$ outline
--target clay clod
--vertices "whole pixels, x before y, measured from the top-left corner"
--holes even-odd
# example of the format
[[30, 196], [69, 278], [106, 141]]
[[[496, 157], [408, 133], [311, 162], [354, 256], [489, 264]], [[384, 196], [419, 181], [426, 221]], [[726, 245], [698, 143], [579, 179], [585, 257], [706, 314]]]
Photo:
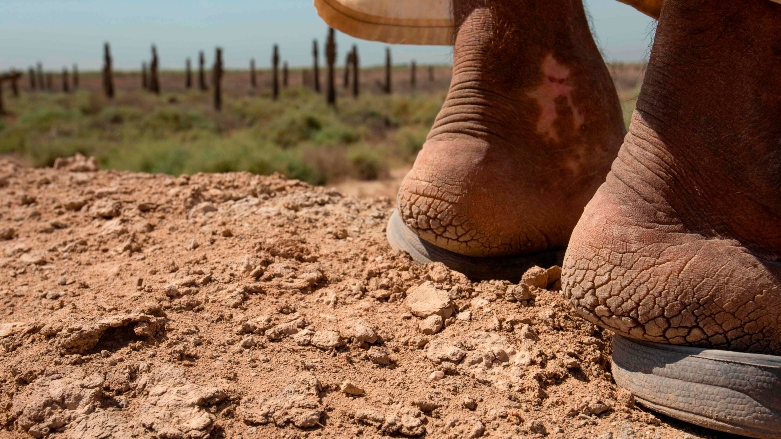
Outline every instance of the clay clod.
[[408, 292], [405, 304], [413, 315], [422, 318], [426, 318], [435, 314], [445, 319], [449, 318], [453, 312], [453, 303], [446, 291], [436, 288], [432, 282], [428, 281], [419, 286], [411, 288]]

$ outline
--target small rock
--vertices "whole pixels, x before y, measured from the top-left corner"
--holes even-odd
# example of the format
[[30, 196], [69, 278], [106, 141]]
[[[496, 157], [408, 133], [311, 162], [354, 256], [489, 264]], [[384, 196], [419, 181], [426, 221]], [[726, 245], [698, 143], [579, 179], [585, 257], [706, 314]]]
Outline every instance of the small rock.
[[73, 211], [78, 211], [88, 203], [85, 199], [73, 199], [66, 201], [63, 205], [66, 210]]
[[178, 286], [175, 284], [170, 284], [164, 288], [164, 292], [168, 297], [173, 298], [178, 297], [181, 295], [179, 291]]
[[471, 311], [467, 310], [468, 311], [463, 311], [459, 313], [456, 315], [456, 319], [463, 322], [467, 322], [471, 321], [472, 314]]
[[391, 364], [391, 360], [388, 353], [386, 349], [382, 347], [372, 346], [367, 352], [367, 357], [372, 363], [380, 365], [387, 365]]
[[467, 409], [470, 410], [475, 410], [477, 406], [477, 403], [475, 399], [471, 397], [465, 397], [462, 402], [462, 406]]
[[534, 296], [532, 289], [534, 288], [524, 284], [520, 284], [518, 285], [512, 285], [507, 288], [505, 295], [506, 299], [510, 302], [522, 301], [531, 300]]
[[65, 295], [65, 293], [61, 291], [48, 291], [45, 295], [44, 297], [49, 300], [56, 300]]
[[333, 233], [334, 238], [339, 239], [344, 239], [348, 237], [348, 233], [346, 229], [342, 228], [335, 231]]
[[280, 427], [290, 423], [299, 428], [309, 428], [317, 426], [324, 412], [319, 395], [321, 389], [319, 381], [309, 373], [304, 373], [291, 378], [286, 386], [279, 393], [271, 395], [258, 395], [249, 396], [241, 400], [238, 412], [245, 422], [251, 424], [267, 424], [272, 422]]
[[585, 410], [583, 410], [589, 414], [595, 415], [597, 416], [602, 414], [606, 412], [612, 408], [603, 402], [598, 398], [594, 398], [590, 399]]
[[343, 345], [344, 341], [338, 332], [333, 330], [322, 330], [320, 331], [316, 331], [312, 337], [311, 344], [321, 349], [326, 350], [331, 350]]
[[193, 250], [197, 249], [200, 245], [195, 239], [191, 239], [185, 247], [186, 250]]
[[474, 309], [487, 308], [490, 303], [489, 301], [482, 297], [474, 297], [470, 302], [470, 306]]
[[355, 419], [359, 422], [380, 427], [385, 421], [385, 417], [382, 413], [375, 410], [370, 410], [360, 409], [355, 412]]
[[442, 405], [430, 399], [421, 398], [420, 399], [416, 399], [410, 402], [410, 405], [416, 407], [422, 411], [427, 413], [437, 409]]
[[48, 262], [45, 257], [42, 253], [36, 253], [24, 253], [20, 258], [19, 256], [19, 261], [25, 264], [37, 265], [39, 266], [44, 265]]
[[542, 268], [538, 266], [534, 266], [526, 271], [522, 276], [520, 283], [521, 284], [543, 289], [547, 287], [548, 283], [548, 270]]
[[54, 220], [49, 223], [52, 228], [57, 229], [64, 229], [68, 227], [69, 226], [65, 223], [61, 221], [57, 220]]
[[311, 344], [314, 332], [309, 329], [305, 329], [292, 336], [292, 338], [295, 343], [301, 346], [307, 346]]
[[419, 329], [423, 334], [427, 335], [431, 335], [435, 334], [440, 331], [443, 325], [443, 320], [441, 316], [435, 314], [430, 316], [419, 322]]
[[409, 339], [409, 344], [418, 348], [423, 348], [429, 341], [427, 337], [414, 336]]
[[250, 335], [242, 339], [242, 340], [240, 344], [241, 347], [245, 349], [250, 349], [255, 346], [257, 345], [256, 341], [252, 335]]
[[429, 280], [420, 286], [411, 288], [408, 292], [405, 301], [406, 306], [410, 309], [411, 313], [418, 317], [423, 318], [436, 314], [446, 319], [452, 315], [453, 311], [453, 304], [447, 292], [436, 288]]
[[455, 346], [439, 340], [430, 341], [426, 355], [428, 359], [435, 363], [439, 363], [446, 361], [453, 363], [457, 363], [461, 361], [466, 354], [463, 350]]
[[445, 376], [444, 372], [438, 370], [433, 372], [429, 375], [428, 380], [431, 382], [442, 380]]
[[234, 236], [232, 231], [231, 230], [226, 228], [221, 231], [221, 236], [226, 237], [232, 237]]
[[16, 230], [12, 228], [8, 227], [6, 228], [0, 229], [0, 240], [8, 240], [13, 239], [16, 235]]
[[8, 322], [4, 323], [0, 323], [0, 339], [14, 334], [20, 332], [25, 328], [25, 324], [21, 322]]
[[148, 212], [153, 210], [157, 207], [154, 203], [148, 202], [139, 202], [137, 206], [138, 210], [143, 213]]
[[547, 430], [545, 426], [542, 421], [536, 420], [534, 420], [530, 422], [529, 427], [528, 427], [530, 432], [545, 435], [547, 434]]
[[565, 356], [562, 360], [564, 367], [565, 367], [570, 370], [575, 370], [580, 369], [581, 366], [580, 363], [577, 359], [570, 356]]
[[473, 425], [468, 434], [468, 438], [473, 439], [475, 439], [481, 437], [485, 432], [485, 427], [482, 422], [478, 421], [476, 421]]
[[194, 213], [204, 214], [212, 212], [216, 212], [218, 210], [217, 208], [213, 203], [209, 202], [205, 202], [198, 204], [193, 208], [191, 212]]
[[360, 396], [365, 394], [365, 390], [361, 388], [349, 381], [343, 381], [340, 386], [340, 391], [346, 394], [356, 396]]
[[378, 337], [374, 328], [364, 322], [357, 320], [358, 321], [353, 321], [346, 324], [342, 331], [343, 336], [351, 339], [355, 342], [360, 344], [364, 343], [368, 344], [372, 344], [378, 341]]
[[236, 334], [262, 334], [268, 329], [272, 327], [271, 322], [271, 318], [267, 316], [259, 316], [248, 321], [242, 322], [236, 330]]
[[28, 205], [32, 204], [36, 202], [36, 198], [33, 196], [26, 194], [22, 194], [20, 197], [19, 201], [21, 205]]
[[72, 157], [60, 158], [55, 159], [53, 166], [56, 169], [63, 169], [72, 172], [96, 172], [99, 168], [96, 157], [86, 157], [78, 153]]
[[272, 341], [279, 341], [285, 337], [293, 335], [299, 332], [299, 331], [304, 325], [303, 319], [298, 319], [293, 321], [280, 324], [267, 329], [264, 333], [267, 338]]
[[100, 218], [109, 219], [114, 218], [119, 216], [121, 212], [121, 205], [118, 201], [106, 200], [99, 200], [92, 206], [91, 210], [94, 216]]

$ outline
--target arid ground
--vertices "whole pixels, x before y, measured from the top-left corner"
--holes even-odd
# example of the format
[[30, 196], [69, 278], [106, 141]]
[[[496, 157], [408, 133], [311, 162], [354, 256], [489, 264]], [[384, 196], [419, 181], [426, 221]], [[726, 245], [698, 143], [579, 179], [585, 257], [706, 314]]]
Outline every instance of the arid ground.
[[658, 416], [635, 405], [631, 395], [615, 387], [610, 371], [611, 334], [573, 315], [559, 292], [559, 267], [530, 269], [519, 284], [495, 281], [475, 283], [441, 265], [420, 266], [387, 245], [384, 230], [394, 203], [390, 198], [356, 198], [282, 177], [234, 173], [172, 176], [96, 170], [95, 162], [81, 158], [57, 161], [55, 168], [29, 168], [4, 158], [0, 164], [0, 437], [75, 438], [207, 438], [424, 436], [428, 437], [677, 438], [718, 437], [714, 433]]

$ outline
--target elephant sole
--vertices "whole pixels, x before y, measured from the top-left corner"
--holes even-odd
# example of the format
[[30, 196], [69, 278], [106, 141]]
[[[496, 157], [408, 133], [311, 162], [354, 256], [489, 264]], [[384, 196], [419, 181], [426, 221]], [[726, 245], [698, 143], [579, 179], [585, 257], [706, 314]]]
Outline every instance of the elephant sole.
[[758, 438], [781, 438], [781, 357], [777, 356], [737, 352], [637, 341], [615, 335], [613, 343], [612, 372], [616, 383], [633, 394], [637, 402], [653, 410], [671, 417], [715, 430]]
[[525, 271], [536, 265], [546, 268], [555, 265], [562, 265], [565, 250], [545, 252], [514, 257], [474, 257], [462, 255], [436, 246], [422, 239], [416, 234], [403, 222], [398, 211], [394, 210], [386, 229], [387, 239], [393, 248], [408, 252], [416, 263], [425, 264], [435, 262], [441, 262], [449, 268], [462, 273], [472, 280], [490, 280], [494, 279], [518, 282]]

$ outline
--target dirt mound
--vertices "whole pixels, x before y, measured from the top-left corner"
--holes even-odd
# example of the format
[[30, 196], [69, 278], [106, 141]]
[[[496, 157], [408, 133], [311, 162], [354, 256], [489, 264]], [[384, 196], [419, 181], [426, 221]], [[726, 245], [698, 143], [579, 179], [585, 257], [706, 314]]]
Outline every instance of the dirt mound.
[[610, 376], [610, 335], [573, 315], [559, 293], [559, 267], [534, 268], [516, 285], [498, 281], [475, 283], [441, 265], [419, 266], [387, 245], [383, 231], [393, 205], [389, 201], [345, 197], [335, 190], [310, 186], [278, 176], [264, 177], [241, 173], [173, 177], [76, 168], [30, 169], [0, 160], [0, 399], [0, 425], [7, 434], [82, 438], [127, 437], [194, 438], [219, 437], [350, 437], [357, 436], [504, 437], [533, 436], [605, 438], [678, 437], [710, 433], [657, 417], [634, 406], [631, 397], [617, 389]]

